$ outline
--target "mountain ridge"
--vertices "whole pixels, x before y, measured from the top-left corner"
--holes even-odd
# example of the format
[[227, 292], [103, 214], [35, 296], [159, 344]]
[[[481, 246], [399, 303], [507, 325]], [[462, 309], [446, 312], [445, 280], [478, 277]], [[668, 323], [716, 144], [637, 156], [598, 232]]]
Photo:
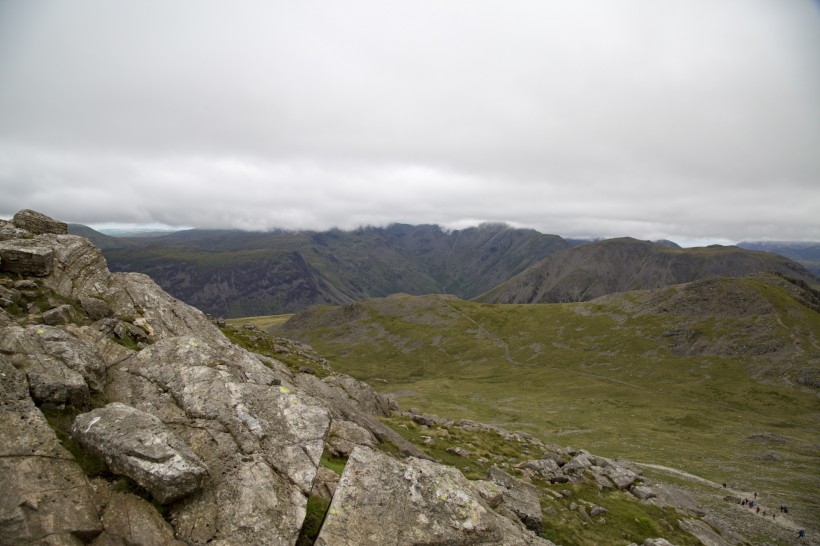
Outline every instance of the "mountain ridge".
[[717, 245], [694, 248], [679, 248], [625, 237], [605, 240], [563, 250], [549, 256], [506, 282], [474, 299], [488, 303], [547, 303], [587, 301], [606, 294], [641, 289], [658, 288], [714, 276], [737, 276], [766, 271], [778, 272], [807, 282], [816, 282], [816, 278], [807, 270], [792, 260], [775, 254]]
[[[436, 225], [393, 224], [383, 228], [368, 227], [350, 231], [244, 232], [229, 230], [189, 230], [147, 238], [114, 238], [76, 227], [79, 234], [90, 237], [101, 248], [113, 271], [138, 271], [148, 274], [171, 294], [215, 316], [235, 317], [290, 313], [318, 304], [341, 304], [397, 293], [419, 294], [446, 293], [487, 302], [568, 301], [591, 298], [616, 291], [663, 286], [711, 275], [742, 274], [773, 269], [815, 283], [810, 274], [771, 253], [759, 254], [734, 247], [708, 247], [684, 250], [665, 240], [654, 243], [627, 238], [610, 239], [583, 243], [501, 224], [487, 224], [474, 228], [447, 231]], [[540, 286], [546, 273], [557, 284]]]

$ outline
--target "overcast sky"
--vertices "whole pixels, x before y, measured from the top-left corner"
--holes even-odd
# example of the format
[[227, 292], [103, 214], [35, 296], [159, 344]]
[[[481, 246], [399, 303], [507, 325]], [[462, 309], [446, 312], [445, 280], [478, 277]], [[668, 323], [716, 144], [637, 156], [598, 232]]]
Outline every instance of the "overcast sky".
[[809, 0], [498, 0], [318, 1], [100, 0], [46, 1], [0, 0], [0, 218], [29, 207], [61, 220], [88, 224], [127, 223], [204, 227], [324, 229], [403, 223], [464, 227], [486, 221], [509, 223], [567, 236], [631, 236], [682, 242], [735, 242], [746, 239], [820, 240], [820, 3]]

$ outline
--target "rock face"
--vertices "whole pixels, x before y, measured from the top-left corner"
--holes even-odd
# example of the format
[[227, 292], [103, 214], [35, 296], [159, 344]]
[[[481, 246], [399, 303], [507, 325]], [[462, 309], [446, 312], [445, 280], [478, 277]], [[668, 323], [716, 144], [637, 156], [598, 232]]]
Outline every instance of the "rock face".
[[355, 448], [340, 480], [316, 544], [326, 546], [343, 544], [372, 545], [487, 545], [547, 545], [551, 543], [532, 534], [492, 510], [460, 472], [455, 469], [412, 457], [404, 461], [398, 461], [369, 448]]
[[68, 227], [66, 223], [54, 220], [44, 214], [28, 209], [24, 209], [16, 213], [11, 221], [16, 227], [34, 234], [68, 234]]
[[161, 503], [168, 503], [191, 493], [199, 487], [207, 471], [199, 458], [156, 417], [121, 403], [113, 403], [78, 416], [72, 426], [72, 435], [82, 445], [105, 460], [112, 472], [128, 476], [151, 493], [154, 498]]
[[14, 239], [0, 242], [0, 271], [24, 275], [39, 277], [47, 276], [52, 272], [54, 259], [54, 252], [49, 248], [34, 241]]
[[93, 493], [83, 473], [69, 452], [61, 446], [55, 434], [29, 396], [26, 376], [0, 354], [0, 489], [3, 493], [0, 497], [0, 546], [14, 546], [25, 543], [72, 545], [95, 537], [104, 529], [93, 500]]
[[513, 476], [494, 466], [488, 472], [488, 478], [502, 488], [502, 494], [501, 505], [507, 508], [518, 517], [527, 528], [539, 535], [543, 532], [543, 519], [538, 492], [534, 486], [516, 479]]
[[[0, 435], [0, 484], [7, 493], [0, 502], [0, 544], [42, 543], [153, 544], [174, 542], [171, 536], [190, 544], [295, 544], [332, 418], [327, 406], [296, 386], [291, 372], [280, 362], [259, 357], [232, 345], [202, 313], [168, 296], [144, 275], [109, 272], [101, 253], [83, 238], [56, 233], [61, 230], [42, 223], [36, 233], [19, 228], [33, 215], [23, 215], [13, 229], [4, 223], [2, 248], [43, 250], [28, 254], [51, 257], [50, 267], [17, 268], [14, 274], [40, 276], [38, 282], [18, 285], [3, 278], [3, 288], [18, 299], [25, 290], [42, 293], [54, 310], [47, 320], [39, 314], [0, 315], [0, 357], [2, 363]], [[167, 504], [165, 522], [150, 505], [131, 495], [109, 491], [106, 503], [96, 504], [89, 481], [72, 455], [61, 446], [38, 406], [66, 412], [106, 404], [77, 417], [72, 433], [88, 453], [101, 455], [112, 472], [125, 474], [147, 490], [153, 501]], [[144, 343], [138, 352], [116, 342], [128, 338]], [[113, 487], [104, 480], [96, 480], [98, 491]], [[69, 300], [78, 313], [61, 308]], [[127, 529], [129, 520], [145, 529]], [[349, 387], [353, 393], [366, 392], [366, 388]]]

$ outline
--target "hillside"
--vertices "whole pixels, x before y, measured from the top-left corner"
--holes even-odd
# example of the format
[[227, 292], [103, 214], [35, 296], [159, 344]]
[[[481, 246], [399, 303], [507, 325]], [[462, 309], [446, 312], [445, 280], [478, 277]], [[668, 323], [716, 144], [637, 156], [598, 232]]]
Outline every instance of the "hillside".
[[769, 253], [745, 250], [734, 247], [715, 246], [685, 249], [628, 238], [617, 238], [566, 249], [549, 256], [501, 285], [476, 298], [477, 301], [489, 303], [541, 303], [587, 301], [608, 294], [633, 290], [658, 288], [715, 276], [738, 276], [767, 271], [777, 272], [808, 282], [817, 281], [804, 267], [784, 257]]
[[339, 369], [398, 397], [402, 405], [457, 418], [472, 418], [506, 427], [513, 427], [602, 454], [682, 469], [718, 483], [726, 482], [761, 492], [793, 508], [805, 525], [817, 528], [820, 500], [814, 485], [820, 478], [820, 461], [817, 456], [817, 389], [820, 384], [820, 296], [805, 284], [768, 273], [738, 278], [713, 278], [659, 289], [615, 294], [585, 303], [534, 305], [489, 305], [438, 296], [396, 296], [333, 307], [320, 306], [295, 315], [275, 332], [310, 343]]
[[569, 246], [561, 237], [500, 225], [490, 225], [447, 232], [436, 226], [410, 226], [397, 224], [384, 228], [365, 228], [354, 231], [256, 233], [218, 230], [189, 230], [158, 237], [117, 239], [121, 245], [112, 244], [110, 238], [97, 238], [112, 271], [137, 271], [146, 273], [171, 294], [213, 315], [230, 317], [292, 312], [316, 304], [331, 303], [336, 304], [401, 292], [414, 294], [451, 293], [468, 298], [488, 290], [552, 253]]

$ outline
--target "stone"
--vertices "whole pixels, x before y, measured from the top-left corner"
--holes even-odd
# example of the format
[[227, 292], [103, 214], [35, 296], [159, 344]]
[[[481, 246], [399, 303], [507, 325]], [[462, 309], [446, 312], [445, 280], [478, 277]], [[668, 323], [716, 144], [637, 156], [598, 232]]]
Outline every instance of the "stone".
[[127, 476], [149, 492], [159, 502], [163, 504], [178, 500], [199, 488], [207, 473], [206, 467], [187, 445], [169, 430], [157, 417], [120, 403], [112, 403], [105, 406], [77, 416], [72, 425], [72, 436], [85, 448], [101, 457], [113, 473]]
[[8, 288], [4, 286], [0, 286], [0, 307], [8, 307], [20, 301], [21, 297], [19, 290]]
[[469, 457], [473, 454], [469, 451], [459, 446], [454, 446], [456, 447], [451, 447], [446, 449], [447, 452], [452, 453], [458, 456], [463, 457]]
[[611, 465], [604, 468], [603, 472], [607, 478], [613, 482], [618, 488], [624, 490], [629, 488], [639, 477], [636, 473], [626, 468], [619, 465]]
[[340, 477], [334, 471], [319, 465], [316, 475], [311, 493], [311, 495], [316, 495], [330, 501], [335, 493]]
[[336, 419], [331, 422], [330, 432], [326, 441], [334, 455], [341, 457], [347, 458], [356, 446], [361, 445], [369, 447], [374, 447], [378, 442], [374, 435], [366, 429], [350, 421]]
[[113, 316], [113, 312], [106, 302], [98, 298], [82, 296], [79, 299], [81, 305], [83, 309], [90, 318], [95, 321], [108, 318]]
[[[371, 389], [356, 389], [352, 387], [353, 378], [339, 374], [322, 379], [312, 375], [304, 374], [293, 376], [294, 383], [309, 394], [323, 401], [332, 413], [334, 420], [343, 420], [350, 421], [369, 431], [381, 442], [388, 441], [395, 445], [403, 455], [421, 458], [429, 458], [426, 454], [371, 414], [369, 410], [377, 406], [381, 411], [385, 409], [385, 404], [389, 404], [389, 400], [378, 395]], [[359, 395], [355, 398], [349, 394], [350, 389]], [[344, 389], [344, 385], [348, 385], [348, 390]]]
[[34, 241], [14, 239], [14, 240], [0, 241], [0, 271], [22, 275], [41, 277], [47, 276], [53, 271], [54, 257], [54, 251], [50, 248]]
[[55, 220], [41, 213], [28, 209], [24, 209], [17, 212], [13, 217], [12, 222], [16, 227], [27, 231], [33, 234], [68, 234], [68, 227], [66, 223]]
[[44, 323], [52, 326], [70, 323], [75, 320], [75, 313], [73, 307], [67, 304], [64, 304], [44, 312], [42, 318]]
[[514, 513], [528, 529], [539, 535], [543, 532], [543, 519], [538, 491], [533, 485], [520, 481], [496, 466], [491, 466], [487, 472], [488, 479], [505, 488], [502, 505]]
[[403, 461], [396, 460], [380, 452], [359, 446], [353, 452], [342, 475], [315, 545], [320, 546], [333, 546], [343, 544], [355, 544], [359, 546], [394, 544], [424, 544], [430, 546], [548, 545], [552, 543], [531, 534], [512, 521], [494, 512], [480, 497], [466, 478], [456, 469], [425, 460], [410, 457]]
[[506, 489], [492, 481], [486, 480], [479, 480], [472, 483], [473, 487], [490, 507], [494, 509], [500, 506], [503, 500]]
[[[109, 400], [122, 402], [158, 417], [198, 455], [208, 469], [208, 478], [202, 489], [170, 505], [168, 515], [178, 539], [191, 543], [240, 544], [293, 544], [298, 536], [330, 426], [330, 414], [324, 406], [292, 382], [293, 375], [285, 366], [271, 359], [267, 366], [255, 355], [223, 341], [224, 337], [217, 329], [213, 339], [165, 334], [150, 345], [108, 368], [106, 395]], [[298, 373], [302, 377], [319, 378]]]
[[24, 372], [16, 369], [5, 356], [0, 355], [0, 489], [3, 493], [0, 497], [0, 545], [7, 546], [22, 544], [79, 544], [92, 539], [102, 531], [102, 525], [98, 517], [92, 491], [82, 471], [68, 451], [63, 448], [42, 413], [35, 407], [28, 394], [28, 386]]
[[637, 485], [630, 488], [630, 492], [636, 497], [641, 500], [645, 500], [658, 496], [653, 489], [647, 486]]
[[91, 542], [91, 546], [152, 546], [156, 545], [179, 546], [185, 546], [184, 542], [175, 540], [172, 527], [166, 522], [151, 504], [140, 498], [130, 494], [115, 491], [110, 494], [100, 518], [105, 522], [105, 527], [102, 533]]
[[675, 546], [664, 538], [648, 538], [643, 542], [643, 546]]
[[32, 234], [25, 230], [15, 226], [12, 222], [0, 219], [0, 241], [15, 239], [22, 239], [31, 238]]
[[678, 523], [679, 527], [683, 530], [695, 536], [703, 546], [730, 546], [740, 543], [737, 536], [732, 536], [730, 540], [720, 535], [714, 528], [704, 521], [690, 518], [681, 518]]
[[93, 348], [80, 339], [58, 327], [43, 325], [37, 325], [24, 328], [15, 325], [6, 327], [0, 341], [0, 352], [6, 353], [13, 362], [26, 373], [30, 386], [31, 395], [37, 404], [70, 405], [83, 408], [89, 404], [91, 394], [102, 390], [106, 365]]

